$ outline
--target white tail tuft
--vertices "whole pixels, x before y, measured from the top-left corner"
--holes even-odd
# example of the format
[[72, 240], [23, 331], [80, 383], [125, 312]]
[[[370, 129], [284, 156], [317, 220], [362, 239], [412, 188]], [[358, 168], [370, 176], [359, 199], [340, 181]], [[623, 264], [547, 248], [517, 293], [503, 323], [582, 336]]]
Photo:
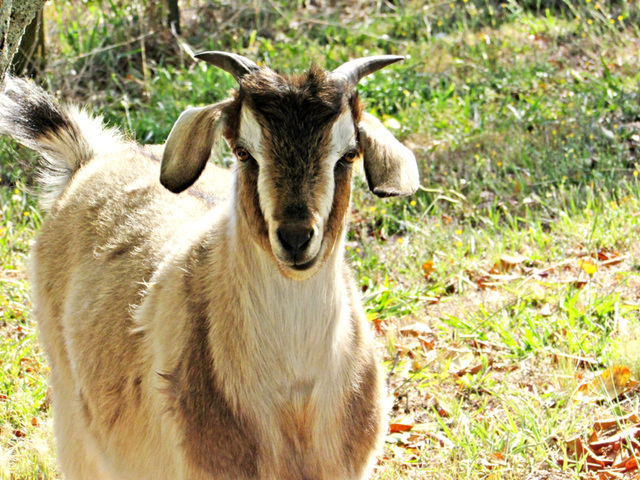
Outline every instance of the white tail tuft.
[[0, 91], [0, 133], [8, 135], [24, 145], [38, 152], [43, 158], [43, 166], [39, 174], [39, 180], [42, 190], [40, 197], [40, 204], [46, 211], [51, 208], [64, 189], [75, 172], [85, 163], [94, 157], [98, 151], [101, 154], [114, 150], [122, 143], [122, 138], [118, 130], [105, 128], [100, 117], [93, 117], [78, 107], [61, 105], [32, 82], [7, 76]]

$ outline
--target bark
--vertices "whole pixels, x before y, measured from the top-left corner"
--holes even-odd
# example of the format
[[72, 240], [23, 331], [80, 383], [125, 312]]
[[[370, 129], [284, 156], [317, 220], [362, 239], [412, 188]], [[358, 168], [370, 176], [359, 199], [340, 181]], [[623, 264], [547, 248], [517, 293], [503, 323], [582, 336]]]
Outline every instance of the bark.
[[46, 62], [43, 9], [40, 9], [30, 24], [28, 25], [22, 38], [17, 52], [13, 59], [11, 71], [14, 75], [34, 77], [36, 74], [44, 69]]
[[38, 11], [43, 7], [45, 0], [0, 0], [0, 80], [4, 77], [10, 66], [13, 58], [19, 46], [26, 27], [30, 24]]
[[168, 18], [168, 25], [169, 29], [175, 31], [176, 35], [181, 33], [180, 22], [180, 13], [178, 4], [178, 0], [167, 0], [168, 7], [169, 11]]

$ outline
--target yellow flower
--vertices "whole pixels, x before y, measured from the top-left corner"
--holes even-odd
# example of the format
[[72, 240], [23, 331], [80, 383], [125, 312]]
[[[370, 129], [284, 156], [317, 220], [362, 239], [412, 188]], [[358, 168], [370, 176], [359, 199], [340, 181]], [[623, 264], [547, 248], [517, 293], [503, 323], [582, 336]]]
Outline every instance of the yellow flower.
[[589, 139], [593, 140], [594, 137], [591, 133], [589, 136]]
[[567, 176], [563, 176], [562, 179], [563, 182], [567, 180]]
[[411, 107], [415, 107], [417, 106], [417, 102], [413, 101], [412, 103], [411, 101]]
[[357, 254], [361, 253], [361, 249], [360, 248], [356, 248], [356, 253], [359, 253]]
[[370, 212], [374, 212], [376, 211], [376, 207], [374, 206], [370, 207], [369, 206], [369, 210]]
[[404, 90], [403, 92], [405, 96], [409, 95], [410, 92], [408, 90]]
[[579, 259], [578, 262], [578, 266], [590, 276], [591, 276], [597, 271], [597, 267], [595, 264], [588, 260]]
[[442, 26], [443, 24], [443, 23], [440, 19], [437, 23], [437, 26]]
[[615, 20], [614, 19], [610, 19], [610, 23], [613, 24], [615, 23]]
[[16, 188], [14, 191], [15, 196], [16, 195], [19, 195], [20, 194], [20, 190]]
[[397, 241], [400, 245], [401, 244], [403, 243], [403, 238], [398, 238]]
[[587, 22], [590, 26], [593, 22], [593, 21], [592, 19], [588, 19]]
[[[410, 205], [413, 207], [415, 207], [417, 203], [415, 200], [411, 200]], [[636, 172], [635, 172], [636, 174], [638, 173]]]
[[456, 246], [458, 247], [462, 247], [463, 243], [461, 242], [456, 242]]
[[460, 235], [464, 232], [460, 229], [459, 229], [454, 232], [458, 235]]
[[499, 161], [496, 163], [497, 167], [501, 167], [502, 166], [502, 162]]
[[622, 15], [620, 15], [616, 18], [621, 22], [624, 20], [624, 16]]
[[382, 215], [386, 214], [386, 209], [382, 209], [381, 212]]
[[23, 211], [23, 215], [26, 217], [27, 217], [31, 214], [30, 213], [29, 211], [25, 211], [24, 213]]
[[635, 170], [633, 172], [634, 177], [637, 177], [638, 176], [638, 172], [639, 171]]
[[589, 3], [592, 1], [590, 0], [584, 0], [587, 2], [585, 3]]
[[555, 131], [554, 129], [552, 132], [552, 135], [556, 135], [557, 133], [556, 129]]

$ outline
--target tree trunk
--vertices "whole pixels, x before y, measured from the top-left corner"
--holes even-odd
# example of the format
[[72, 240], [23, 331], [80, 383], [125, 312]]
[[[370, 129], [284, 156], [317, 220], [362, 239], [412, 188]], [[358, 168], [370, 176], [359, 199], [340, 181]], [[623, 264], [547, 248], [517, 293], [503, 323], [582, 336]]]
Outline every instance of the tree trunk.
[[43, 7], [45, 0], [0, 0], [0, 79], [3, 79], [11, 64], [13, 58], [19, 46], [26, 27], [30, 24], [38, 11]]
[[178, 4], [178, 0], [167, 0], [168, 7], [169, 11], [168, 18], [168, 26], [170, 30], [175, 31], [176, 35], [181, 33], [180, 24], [180, 13]]
[[21, 41], [17, 52], [13, 59], [11, 71], [14, 75], [34, 77], [38, 72], [43, 70], [46, 64], [43, 9], [40, 9], [32, 21], [27, 27]]

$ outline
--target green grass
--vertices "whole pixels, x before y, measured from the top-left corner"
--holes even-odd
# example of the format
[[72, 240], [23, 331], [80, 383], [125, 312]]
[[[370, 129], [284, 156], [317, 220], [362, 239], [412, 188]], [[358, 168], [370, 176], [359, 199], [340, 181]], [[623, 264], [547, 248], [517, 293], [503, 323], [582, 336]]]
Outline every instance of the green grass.
[[[285, 72], [303, 71], [312, 61], [331, 69], [352, 57], [381, 53], [400, 53], [408, 59], [369, 77], [358, 86], [371, 111], [417, 153], [424, 187], [410, 199], [379, 199], [370, 196], [362, 179], [357, 179], [347, 254], [354, 265], [369, 318], [376, 330], [394, 401], [393, 419], [410, 414], [413, 430], [390, 434], [374, 479], [582, 478], [577, 466], [567, 461], [566, 439], [589, 436], [594, 419], [637, 410], [636, 394], [613, 401], [585, 403], [574, 400], [576, 386], [610, 365], [624, 364], [640, 379], [638, 306], [640, 234], [640, 74], [638, 53], [640, 8], [633, 2], [564, 1], [494, 2], [483, 1], [407, 2], [343, 2], [339, 8], [277, 2], [181, 3], [185, 25], [182, 41], [193, 50], [216, 49], [234, 51]], [[142, 143], [162, 143], [182, 109], [223, 99], [235, 82], [227, 73], [192, 62], [142, 0], [123, 8], [112, 2], [62, 2], [47, 6], [50, 70], [39, 81], [62, 98], [84, 103]], [[0, 260], [0, 477], [14, 479], [59, 478], [53, 454], [46, 381], [47, 368], [38, 344], [30, 311], [25, 267], [29, 243], [41, 220], [31, 192], [34, 160], [26, 150], [4, 142], [0, 152]], [[416, 322], [424, 325], [419, 337], [401, 328]]]

